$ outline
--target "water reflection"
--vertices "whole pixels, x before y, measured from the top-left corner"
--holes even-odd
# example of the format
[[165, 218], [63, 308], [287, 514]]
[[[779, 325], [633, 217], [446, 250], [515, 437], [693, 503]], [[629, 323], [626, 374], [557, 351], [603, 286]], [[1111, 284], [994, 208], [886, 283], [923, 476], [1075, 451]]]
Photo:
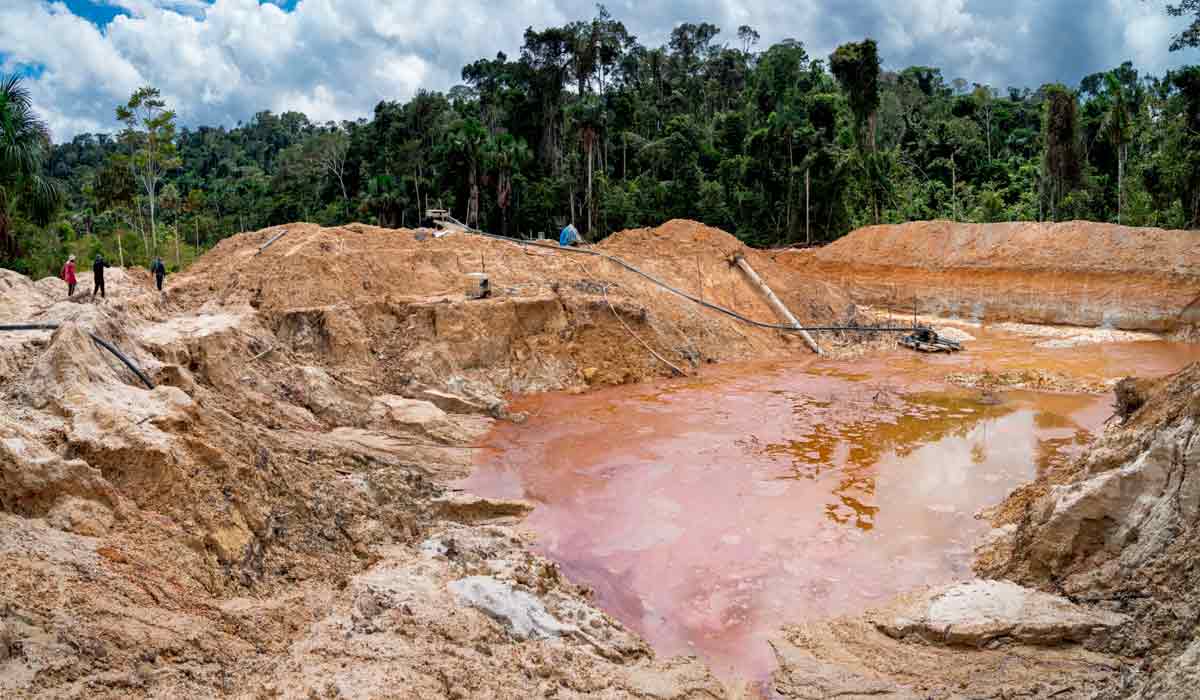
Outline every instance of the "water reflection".
[[765, 639], [784, 622], [855, 611], [912, 588], [968, 575], [973, 544], [987, 527], [973, 516], [1040, 471], [1071, 461], [1111, 412], [1108, 398], [1009, 392], [1000, 403], [981, 402], [973, 392], [946, 389], [938, 380], [942, 361], [904, 355], [855, 364], [858, 375], [835, 363], [756, 366], [751, 373], [722, 369], [708, 376], [655, 386], [623, 387], [581, 396], [547, 395], [517, 405], [533, 415], [524, 426], [499, 425], [465, 488], [485, 496], [527, 498], [539, 504], [527, 521], [543, 553], [561, 564], [567, 575], [595, 590], [597, 603], [646, 638], [660, 654], [698, 653], [721, 675], [763, 679], [775, 661]]

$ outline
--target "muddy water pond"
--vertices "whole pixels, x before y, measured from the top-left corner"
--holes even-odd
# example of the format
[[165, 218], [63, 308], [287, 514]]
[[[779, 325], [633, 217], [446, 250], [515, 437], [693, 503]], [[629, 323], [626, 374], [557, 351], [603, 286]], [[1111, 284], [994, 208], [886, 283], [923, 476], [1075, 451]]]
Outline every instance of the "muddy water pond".
[[940, 377], [954, 371], [1047, 368], [1089, 378], [1164, 374], [1200, 358], [1200, 347], [1154, 342], [1039, 350], [1030, 339], [977, 331], [980, 337], [965, 354], [932, 357], [897, 351], [866, 359], [726, 366], [707, 370], [701, 377], [600, 390], [583, 395], [550, 394], [516, 400], [515, 407], [531, 414], [525, 425], [498, 425], [479, 454], [476, 472], [459, 486], [483, 496], [527, 499], [537, 506], [524, 525], [536, 535], [537, 547], [573, 580], [593, 588], [597, 604], [643, 636], [661, 655], [698, 654], [722, 677], [764, 682], [775, 664], [767, 639], [784, 623], [864, 610], [908, 589], [968, 577], [973, 548], [988, 526], [975, 515], [1036, 474], [1080, 453], [1111, 413], [1111, 396], [1010, 392], [990, 394], [947, 386]]

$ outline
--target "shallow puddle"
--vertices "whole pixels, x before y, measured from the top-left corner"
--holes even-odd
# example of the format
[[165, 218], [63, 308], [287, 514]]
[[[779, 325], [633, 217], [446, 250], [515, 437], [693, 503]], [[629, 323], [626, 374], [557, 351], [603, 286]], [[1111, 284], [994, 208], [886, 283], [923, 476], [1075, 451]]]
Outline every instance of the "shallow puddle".
[[524, 425], [499, 425], [481, 452], [475, 474], [459, 486], [483, 496], [527, 499], [538, 504], [525, 525], [538, 535], [538, 547], [576, 581], [591, 586], [601, 607], [644, 636], [660, 654], [697, 653], [722, 677], [766, 681], [775, 663], [767, 639], [784, 623], [865, 609], [907, 589], [968, 576], [973, 546], [988, 527], [974, 515], [1047, 467], [1078, 454], [1111, 413], [1111, 397], [1007, 392], [998, 403], [972, 391], [947, 388], [938, 377], [979, 363], [1065, 367], [1073, 373], [1095, 372], [1101, 377], [1166, 373], [1200, 357], [1196, 347], [1143, 342], [1122, 348], [1031, 349], [1030, 340], [981, 335], [977, 350], [952, 357], [928, 357], [900, 351], [861, 361], [826, 361], [715, 368], [698, 378], [604, 390], [580, 396], [552, 394], [517, 401], [516, 407], [532, 414]]

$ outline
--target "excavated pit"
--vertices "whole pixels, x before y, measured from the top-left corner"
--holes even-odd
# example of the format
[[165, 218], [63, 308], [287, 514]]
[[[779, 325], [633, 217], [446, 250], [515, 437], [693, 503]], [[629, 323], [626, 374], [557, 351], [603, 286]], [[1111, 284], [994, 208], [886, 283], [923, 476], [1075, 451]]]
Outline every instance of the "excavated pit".
[[[1091, 698], [1099, 688], [1186, 688], [1197, 588], [1187, 548], [1199, 502], [1194, 369], [1167, 382], [1126, 382], [1122, 412], [1095, 444], [1117, 378], [1163, 376], [1196, 359], [1196, 349], [1141, 330], [1195, 331], [1196, 255], [1188, 234], [1091, 225], [958, 227], [941, 222], [858, 232], [821, 253], [754, 251], [724, 232], [682, 220], [658, 227], [617, 233], [597, 246], [692, 296], [767, 323], [778, 318], [732, 261], [741, 255], [805, 325], [897, 323], [938, 309], [990, 325], [958, 324], [969, 352], [933, 357], [897, 350], [891, 336], [818, 334], [826, 358], [814, 359], [796, 338], [704, 309], [610, 261], [456, 233], [437, 239], [410, 230], [296, 224], [229, 237], [158, 294], [145, 270], [111, 270], [105, 302], [0, 269], [0, 323], [58, 323], [60, 331], [0, 333], [0, 697], [181, 697], [616, 698], [691, 700], [743, 697], [769, 681], [778, 697], [958, 697], [974, 686], [1000, 697]], [[152, 392], [86, 334], [111, 340], [155, 380]], [[477, 271], [490, 276], [493, 298], [468, 299], [463, 282]], [[1048, 318], [1032, 312], [1044, 291], [1058, 309], [1087, 311]], [[1101, 328], [1020, 326], [1045, 320], [1108, 325]], [[565, 390], [508, 404], [500, 396]], [[665, 359], [694, 376], [671, 381]], [[985, 301], [978, 313], [952, 295]]]
[[694, 379], [607, 389], [585, 395], [551, 394], [521, 398], [514, 406], [531, 416], [524, 426], [496, 425], [476, 459], [476, 472], [457, 486], [485, 497], [527, 500], [537, 505], [524, 524], [537, 538], [537, 550], [560, 564], [569, 577], [592, 588], [601, 607], [648, 640], [661, 655], [697, 654], [733, 686], [747, 681], [765, 691], [778, 664], [769, 641], [782, 625], [863, 612], [907, 591], [969, 578], [975, 547], [990, 528], [976, 513], [1000, 503], [1015, 488], [1070, 464], [1102, 430], [1114, 411], [1108, 390], [1122, 375], [1162, 376], [1200, 359], [1200, 347], [1145, 336], [1134, 342], [1094, 342], [1107, 336], [1079, 329], [961, 327], [976, 338], [962, 354], [929, 356], [898, 349], [851, 362], [823, 360], [726, 366]]

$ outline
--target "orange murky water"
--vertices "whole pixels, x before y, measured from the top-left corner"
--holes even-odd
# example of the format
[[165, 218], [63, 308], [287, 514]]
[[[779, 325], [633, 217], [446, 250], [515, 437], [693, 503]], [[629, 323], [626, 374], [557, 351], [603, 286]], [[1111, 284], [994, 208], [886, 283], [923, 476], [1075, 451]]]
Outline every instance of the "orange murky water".
[[766, 639], [785, 622], [861, 610], [911, 588], [968, 576], [972, 548], [987, 526], [973, 516], [1046, 467], [1078, 454], [1111, 413], [1109, 397], [1008, 392], [999, 403], [981, 401], [978, 393], [946, 387], [938, 379], [948, 371], [1036, 367], [1095, 377], [1163, 374], [1200, 358], [1200, 347], [1157, 342], [1051, 350], [1033, 349], [1031, 340], [984, 332], [966, 354], [930, 357], [901, 350], [870, 359], [723, 367], [696, 378], [598, 391], [584, 396], [544, 395], [516, 402], [532, 416], [525, 425], [499, 425], [478, 458], [478, 471], [460, 486], [484, 496], [529, 499], [538, 505], [525, 524], [538, 535], [539, 548], [573, 579], [595, 589], [596, 603], [645, 637], [660, 654], [696, 653], [724, 677], [765, 681], [775, 663]]

